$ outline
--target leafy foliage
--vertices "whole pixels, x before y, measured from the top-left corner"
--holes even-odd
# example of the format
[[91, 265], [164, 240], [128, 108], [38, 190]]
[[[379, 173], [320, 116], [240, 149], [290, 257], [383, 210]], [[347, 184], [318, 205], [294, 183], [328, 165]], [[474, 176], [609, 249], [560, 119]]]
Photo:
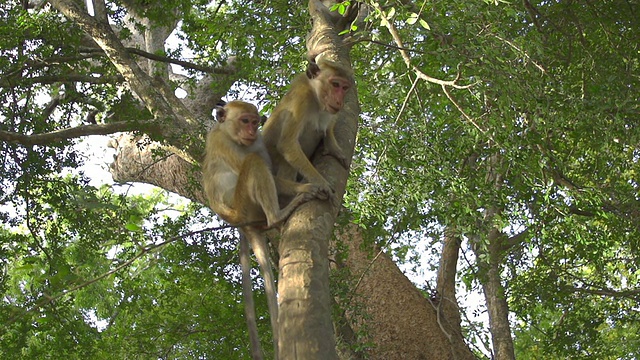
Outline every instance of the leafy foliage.
[[[178, 216], [167, 217], [166, 198], [159, 192], [148, 197], [116, 195], [106, 188], [98, 189], [76, 183], [77, 178], [60, 178], [40, 183], [41, 187], [30, 190], [37, 195], [29, 209], [25, 226], [14, 230], [3, 229], [1, 239], [4, 267], [9, 270], [3, 277], [1, 282], [6, 301], [0, 311], [5, 321], [0, 333], [2, 358], [48, 358], [50, 354], [65, 354], [71, 358], [91, 357], [98, 358], [171, 358], [213, 356], [223, 357], [248, 356], [244, 343], [244, 328], [233, 324], [242, 323], [239, 281], [230, 275], [236, 273], [233, 237], [216, 238], [212, 231], [184, 238], [179, 233], [192, 226], [202, 224], [209, 215], [192, 206], [170, 210]], [[260, 323], [268, 331], [268, 323]]]
[[[347, 205], [374, 235], [397, 238], [419, 226], [427, 233], [452, 228], [465, 239], [480, 239], [469, 242], [481, 261], [490, 242], [488, 235], [494, 227], [518, 242], [506, 241], [500, 262], [511, 309], [521, 319], [514, 324], [518, 354], [538, 358], [557, 353], [559, 358], [600, 357], [604, 358], [633, 357], [636, 348], [606, 343], [619, 329], [634, 328], [638, 320], [630, 315], [640, 299], [636, 281], [638, 234], [638, 129], [637, 123], [638, 47], [631, 30], [639, 28], [637, 7], [626, 2], [570, 3], [529, 2], [510, 4], [432, 1], [421, 4], [420, 10], [432, 30], [402, 24], [402, 19], [414, 19], [415, 8], [397, 8], [376, 14], [388, 22], [394, 20], [413, 66], [435, 78], [472, 86], [462, 89], [419, 81], [404, 61], [390, 61], [395, 48], [358, 52], [356, 65], [363, 73], [359, 90], [365, 115], [358, 139], [356, 164], [351, 179]], [[393, 41], [389, 32], [379, 31], [373, 38], [386, 44]], [[483, 276], [473, 268], [463, 270], [477, 284]], [[498, 209], [495, 216], [487, 217], [487, 209]], [[384, 79], [385, 87], [370, 84]]]
[[[437, 269], [437, 257], [418, 253], [416, 244], [438, 244], [446, 228], [464, 240], [459, 272], [465, 291], [477, 291], [487, 278], [481, 266], [497, 262], [511, 315], [517, 358], [578, 358], [630, 359], [638, 356], [638, 289], [640, 134], [638, 115], [640, 9], [634, 2], [619, 0], [575, 2], [438, 0], [419, 2], [366, 2], [368, 21], [355, 27], [356, 43], [351, 53], [362, 115], [345, 203], [352, 220], [367, 229], [368, 240], [392, 250], [398, 261], [414, 264], [422, 260]], [[210, 214], [195, 205], [181, 205], [167, 217], [166, 208], [175, 206], [160, 192], [142, 196], [124, 195], [110, 187], [95, 188], [76, 170], [84, 162], [72, 139], [41, 145], [20, 145], [12, 141], [1, 141], [0, 192], [0, 261], [2, 265], [0, 316], [0, 358], [47, 358], [51, 353], [71, 358], [248, 358], [232, 234], [218, 232], [181, 236], [210, 224]], [[41, 134], [93, 122], [100, 124], [151, 118], [105, 55], [87, 50], [87, 38], [76, 25], [47, 6], [26, 9], [21, 1], [4, 1], [0, 7], [0, 130], [23, 134]], [[178, 43], [161, 55], [184, 58], [200, 66], [219, 67], [233, 55], [239, 78], [228, 97], [254, 98], [267, 110], [280, 98], [293, 74], [304, 70], [304, 35], [309, 27], [305, 8], [283, 1], [185, 2], [161, 1], [143, 9], [138, 1], [108, 2], [112, 24], [128, 25], [127, 7], [135, 7], [158, 26], [179, 22]], [[174, 87], [188, 87], [203, 74], [188, 68]], [[137, 45], [130, 30], [118, 33], [125, 45]], [[468, 339], [487, 339], [486, 328], [477, 335], [470, 321]], [[262, 316], [260, 334], [268, 334], [269, 324]], [[260, 313], [266, 313], [263, 298], [259, 298]], [[501, 233], [497, 240], [489, 236], [493, 229]], [[342, 12], [349, 5], [345, 2], [335, 7]], [[348, 297], [340, 287], [335, 294]]]

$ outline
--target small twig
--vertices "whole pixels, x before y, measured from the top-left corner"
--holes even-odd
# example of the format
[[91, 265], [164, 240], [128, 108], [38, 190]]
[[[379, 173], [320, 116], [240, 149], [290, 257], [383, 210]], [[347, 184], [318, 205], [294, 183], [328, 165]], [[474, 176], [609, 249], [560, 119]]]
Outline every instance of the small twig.
[[[478, 84], [476, 83], [465, 85], [459, 85], [457, 84], [460, 74], [458, 73], [455, 79], [450, 81], [438, 79], [430, 76], [426, 74], [412, 64], [410, 56], [406, 50], [398, 31], [390, 19], [384, 18], [388, 21], [385, 22], [388, 30], [398, 47], [398, 49], [407, 67], [413, 70], [419, 78], [428, 82], [441, 85], [442, 86], [450, 86], [457, 89], [466, 89]], [[377, 8], [381, 14], [385, 14], [378, 5]]]
[[418, 81], [419, 79], [417, 76], [416, 78], [413, 82], [411, 87], [406, 96], [396, 118], [395, 123], [397, 124], [408, 103], [410, 96], [415, 89]]
[[425, 54], [425, 52], [423, 51], [418, 50], [404, 47], [400, 47], [396, 45], [386, 43], [368, 38], [362, 38], [354, 40], [353, 39], [353, 44], [356, 44], [362, 42], [368, 42], [383, 46], [391, 49], [400, 50], [411, 52], [419, 54]]
[[523, 50], [518, 47], [510, 41], [499, 36], [494, 34], [493, 36], [509, 45], [511, 47], [515, 50], [521, 54], [527, 59], [533, 63], [535, 67], [536, 67], [544, 74], [546, 74], [546, 70], [540, 65], [536, 62]]

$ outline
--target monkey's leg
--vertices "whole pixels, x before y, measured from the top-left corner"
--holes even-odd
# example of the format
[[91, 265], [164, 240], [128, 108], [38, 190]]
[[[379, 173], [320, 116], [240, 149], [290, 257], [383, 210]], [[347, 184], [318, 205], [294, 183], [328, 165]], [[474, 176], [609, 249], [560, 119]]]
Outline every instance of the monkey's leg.
[[317, 198], [323, 200], [327, 199], [326, 193], [322, 192], [320, 187], [315, 184], [311, 183], [300, 183], [276, 176], [274, 178], [278, 194], [280, 195], [284, 195], [288, 197], [293, 197], [300, 194], [304, 194], [306, 200], [302, 202], [305, 202]]
[[267, 219], [267, 224], [270, 228], [285, 220], [290, 214], [293, 209], [286, 212], [281, 211], [279, 206], [275, 182], [272, 175], [269, 167], [262, 157], [256, 153], [252, 153], [245, 158], [238, 176], [238, 180], [234, 197], [234, 209], [248, 209], [252, 206], [248, 202], [259, 205]]
[[328, 155], [332, 156], [337, 159], [340, 164], [346, 169], [349, 170], [348, 161], [341, 148], [338, 144], [335, 135], [334, 131], [335, 125], [335, 120], [330, 126], [324, 139], [324, 144], [323, 155]]
[[275, 281], [266, 241], [265, 237], [258, 231], [251, 229], [252, 230], [245, 231], [246, 235], [253, 250], [260, 267], [264, 280], [270, 318], [272, 327], [275, 359], [278, 360], [278, 325], [277, 321], [278, 317], [278, 308]]
[[250, 248], [248, 238], [240, 231], [240, 249], [239, 253], [242, 272], [242, 288], [244, 303], [244, 307], [245, 317], [249, 333], [251, 354], [253, 360], [262, 360], [263, 356], [257, 326], [254, 300], [252, 292], [252, 282], [250, 274], [251, 267], [250, 256]]

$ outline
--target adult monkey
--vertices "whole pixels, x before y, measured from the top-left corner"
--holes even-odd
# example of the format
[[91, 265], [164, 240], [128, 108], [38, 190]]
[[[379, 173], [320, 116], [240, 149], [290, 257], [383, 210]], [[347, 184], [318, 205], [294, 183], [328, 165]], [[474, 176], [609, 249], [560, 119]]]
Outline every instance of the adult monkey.
[[317, 188], [307, 184], [296, 184], [283, 180], [279, 182], [293, 199], [286, 207], [280, 209], [275, 183], [270, 167], [271, 163], [261, 135], [258, 130], [261, 119], [257, 109], [254, 105], [240, 101], [232, 101], [217, 110], [218, 123], [212, 128], [207, 137], [205, 157], [203, 163], [203, 176], [204, 188], [211, 208], [224, 220], [233, 225], [239, 226], [241, 235], [240, 254], [243, 277], [243, 294], [245, 301], [245, 313], [250, 336], [252, 357], [260, 360], [263, 356], [258, 335], [251, 288], [249, 246], [253, 249], [263, 274], [274, 339], [274, 346], [277, 359], [277, 344], [278, 330], [277, 326], [278, 310], [274, 280], [266, 240], [263, 235], [264, 225], [257, 225], [266, 219], [267, 227], [275, 226], [286, 219], [296, 207], [317, 195]]
[[290, 89], [277, 106], [263, 127], [263, 134], [266, 146], [274, 166], [274, 172], [277, 178], [295, 181], [300, 173], [309, 183], [318, 186], [321, 198], [329, 198], [334, 192], [329, 183], [315, 168], [309, 159], [321, 141], [324, 140], [324, 154], [332, 155], [347, 169], [348, 162], [336, 140], [334, 133], [336, 121], [334, 115], [344, 107], [344, 97], [353, 84], [352, 73], [338, 64], [322, 57], [315, 61], [312, 56], [307, 72], [296, 77], [292, 83]]

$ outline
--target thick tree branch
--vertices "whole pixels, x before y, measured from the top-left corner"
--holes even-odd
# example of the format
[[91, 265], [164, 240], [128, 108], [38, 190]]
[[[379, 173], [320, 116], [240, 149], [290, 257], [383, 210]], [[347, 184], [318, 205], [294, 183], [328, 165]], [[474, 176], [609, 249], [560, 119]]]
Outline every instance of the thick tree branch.
[[95, 16], [98, 21], [104, 23], [108, 23], [108, 16], [104, 0], [92, 0], [93, 7]]
[[131, 88], [143, 101], [156, 120], [159, 133], [165, 140], [173, 145], [176, 152], [190, 161], [197, 160], [201, 157], [202, 151], [201, 127], [198, 122], [172, 91], [167, 84], [161, 81], [156, 81], [146, 74], [134, 60], [108, 24], [101, 23], [89, 15], [75, 2], [71, 0], [50, 0], [49, 2], [70, 20], [75, 22], [84, 31], [102, 48], [107, 56], [127, 82]]
[[19, 144], [27, 146], [38, 145], [50, 145], [62, 141], [90, 135], [106, 135], [121, 132], [125, 132], [144, 129], [151, 131], [156, 122], [152, 121], [134, 121], [130, 122], [123, 122], [104, 124], [98, 124], [86, 125], [58, 130], [46, 133], [28, 135], [12, 132], [0, 130], [0, 141]]
[[201, 183], [201, 172], [191, 163], [178, 156], [173, 156], [169, 154], [165, 156], [157, 155], [163, 152], [163, 148], [159, 143], [153, 142], [149, 143], [149, 139], [145, 137], [135, 137], [130, 134], [124, 134], [111, 142], [110, 146], [116, 149], [117, 154], [109, 168], [114, 181], [122, 183], [127, 182], [141, 182], [157, 186], [202, 204], [208, 204]]

